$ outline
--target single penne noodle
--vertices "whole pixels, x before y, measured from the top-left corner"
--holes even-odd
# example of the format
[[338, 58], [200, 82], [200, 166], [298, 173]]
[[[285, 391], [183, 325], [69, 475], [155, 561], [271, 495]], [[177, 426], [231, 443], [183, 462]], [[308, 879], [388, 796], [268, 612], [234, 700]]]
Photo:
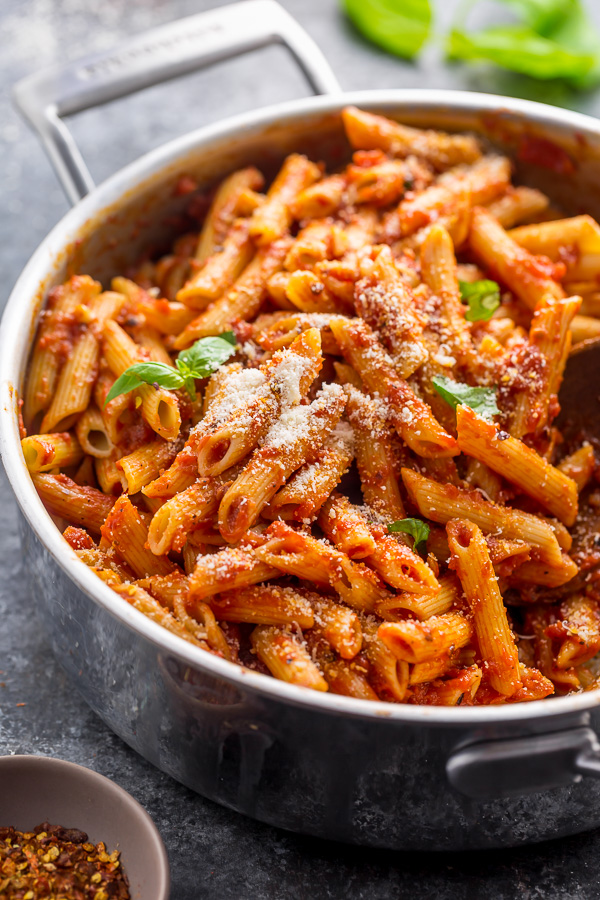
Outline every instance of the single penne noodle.
[[264, 246], [279, 239], [288, 229], [292, 221], [292, 214], [290, 208], [299, 193], [317, 180], [321, 174], [318, 166], [300, 154], [291, 154], [286, 159], [268, 191], [265, 202], [253, 212], [250, 225], [250, 234], [259, 246]]
[[166, 608], [150, 594], [138, 585], [134, 584], [116, 584], [110, 586], [131, 605], [150, 619], [184, 640], [204, 649], [208, 648], [207, 643], [199, 638], [182, 623]]
[[345, 553], [352, 559], [362, 559], [371, 555], [376, 550], [376, 544], [367, 522], [357, 509], [344, 495], [334, 492], [322, 509], [317, 522], [327, 538], [340, 550]]
[[347, 179], [344, 173], [323, 178], [299, 192], [289, 205], [293, 217], [299, 221], [333, 215], [338, 209], [342, 202], [347, 183]]
[[534, 499], [569, 527], [574, 524], [578, 509], [578, 492], [576, 483], [521, 441], [512, 437], [484, 419], [467, 406], [459, 405], [457, 409], [457, 430], [459, 446], [462, 452], [483, 462]]
[[31, 473], [36, 472], [47, 472], [58, 467], [76, 465], [82, 460], [84, 452], [76, 436], [68, 432], [28, 436], [21, 441], [22, 452], [28, 469]]
[[148, 531], [148, 546], [152, 553], [159, 556], [173, 550], [180, 551], [185, 543], [190, 532], [194, 530], [196, 524], [209, 518], [216, 512], [225, 487], [222, 482], [214, 479], [200, 478], [196, 483], [176, 494], [161, 505], [154, 515]]
[[486, 498], [493, 502], [499, 501], [502, 489], [502, 481], [500, 477], [487, 466], [475, 458], [471, 458], [468, 462], [465, 479], [466, 483], [480, 490]]
[[148, 526], [136, 508], [127, 497], [123, 496], [117, 500], [102, 527], [102, 536], [113, 545], [115, 549], [133, 570], [139, 579], [148, 575], [167, 575], [178, 568], [165, 556], [156, 556], [147, 548], [148, 534]]
[[252, 319], [257, 314], [267, 295], [266, 284], [270, 277], [282, 267], [283, 261], [290, 245], [290, 240], [284, 238], [261, 248], [237, 279], [229, 290], [216, 300], [203, 312], [189, 323], [186, 327], [174, 340], [174, 348], [180, 350], [189, 346], [202, 337], [219, 335], [231, 329], [233, 324], [240, 319]]
[[590, 443], [586, 442], [582, 446], [561, 461], [557, 467], [560, 471], [575, 482], [579, 493], [587, 486], [592, 477], [596, 464], [594, 449]]
[[561, 642], [556, 658], [556, 668], [563, 671], [572, 666], [578, 666], [586, 662], [596, 655], [600, 649], [600, 613], [597, 600], [583, 595], [575, 594], [564, 601], [560, 606], [561, 620], [550, 626], [548, 632], [550, 637]]
[[232, 225], [220, 248], [208, 257], [197, 271], [192, 273], [191, 277], [177, 293], [176, 300], [194, 309], [204, 309], [213, 301], [218, 299], [235, 281], [250, 262], [254, 254], [254, 246], [249, 236], [249, 219], [238, 219]]
[[312, 628], [315, 618], [311, 604], [299, 593], [292, 588], [275, 585], [257, 585], [215, 595], [210, 598], [210, 607], [220, 620], [231, 622], [239, 622], [260, 625], [269, 625], [284, 626], [297, 624], [301, 629]]
[[506, 229], [510, 229], [545, 212], [549, 205], [549, 198], [539, 190], [525, 186], [509, 187], [505, 194], [487, 205], [488, 210], [500, 223]]
[[240, 539], [243, 535], [257, 520], [262, 510], [292, 473], [305, 463], [312, 460], [339, 419], [345, 407], [346, 399], [343, 389], [339, 385], [327, 384], [317, 395], [312, 404], [295, 406], [282, 412], [281, 416], [275, 421], [265, 436], [262, 446], [255, 450], [250, 460], [223, 498], [219, 508], [219, 529], [226, 540], [233, 542]]
[[79, 442], [84, 452], [96, 458], [109, 457], [113, 452], [114, 446], [109, 434], [104, 418], [95, 404], [91, 403], [81, 415], [76, 426], [76, 431]]
[[325, 677], [328, 689], [332, 693], [364, 700], [379, 700], [378, 696], [368, 680], [369, 663], [364, 656], [350, 660], [341, 659], [333, 650], [329, 643], [321, 638], [320, 634], [313, 629], [306, 632], [305, 637], [308, 649]]
[[331, 320], [331, 328], [344, 357], [358, 372], [369, 393], [378, 395], [389, 402], [389, 413], [391, 421], [399, 435], [413, 451], [424, 457], [453, 456], [459, 452], [454, 438], [446, 432], [434, 417], [429, 407], [416, 396], [406, 381], [398, 377], [392, 361], [365, 322], [338, 317]]
[[532, 254], [543, 255], [554, 261], [565, 261], [568, 280], [596, 279], [600, 268], [600, 226], [589, 214], [574, 217], [521, 226], [510, 231], [510, 238]]
[[115, 502], [115, 498], [104, 494], [93, 487], [77, 485], [73, 480], [62, 474], [34, 473], [32, 477], [33, 482], [45, 505], [52, 514], [65, 520], [71, 524], [87, 529], [94, 534], [100, 534], [101, 527]]
[[465, 702], [472, 703], [478, 693], [483, 675], [482, 669], [475, 664], [461, 670], [458, 675], [424, 685], [416, 685], [411, 690], [411, 702], [421, 705], [456, 706]]
[[203, 418], [204, 418], [213, 402], [218, 399], [221, 401], [228, 391], [228, 383], [231, 376], [242, 371], [242, 365], [239, 361], [219, 367], [210, 378], [204, 392], [203, 405]]
[[[161, 474], [142, 488], [144, 495], [150, 498], [158, 498], [167, 499], [191, 486], [198, 478], [197, 456], [187, 444], [177, 454], [169, 467]], [[127, 472], [124, 468], [124, 473], [127, 478]]]
[[[389, 160], [382, 154], [376, 152], [372, 154], [368, 151], [354, 154], [355, 162], [347, 167], [346, 174], [348, 184], [347, 197], [352, 204], [370, 204], [377, 207], [384, 207], [398, 202], [408, 190], [422, 190], [434, 179], [429, 168], [417, 162], [414, 157], [409, 157], [406, 161], [399, 159]], [[370, 155], [374, 156], [373, 165], [366, 165], [367, 159]]]
[[144, 317], [148, 326], [154, 328], [162, 334], [171, 336], [179, 334], [198, 315], [194, 310], [185, 304], [163, 298], [154, 298], [148, 297], [139, 301], [137, 308]]
[[406, 489], [421, 515], [440, 524], [445, 524], [452, 518], [465, 518], [475, 524], [486, 534], [495, 534], [509, 539], [522, 540], [538, 550], [540, 557], [552, 565], [560, 565], [562, 561], [561, 548], [551, 524], [536, 516], [514, 509], [500, 506], [484, 499], [478, 492], [463, 490], [452, 485], [442, 485], [408, 469], [402, 469], [402, 476]]
[[361, 262], [361, 277], [356, 286], [356, 312], [373, 330], [381, 335], [381, 340], [392, 358], [396, 371], [401, 378], [406, 378], [413, 374], [427, 358], [428, 353], [423, 334], [424, 320], [419, 313], [411, 290], [401, 278], [394, 264], [390, 248], [386, 246], [379, 249], [374, 259], [363, 258]]
[[491, 273], [510, 288], [525, 305], [534, 310], [538, 303], [549, 295], [558, 300], [564, 298], [564, 292], [555, 277], [557, 271], [554, 264], [547, 259], [533, 255], [519, 244], [502, 227], [496, 218], [487, 210], [482, 207], [475, 207], [472, 214], [471, 227], [469, 238], [470, 247], [477, 258], [481, 260]]
[[353, 659], [361, 650], [363, 643], [363, 634], [360, 619], [356, 613], [346, 606], [336, 602], [330, 598], [310, 592], [304, 591], [304, 595], [310, 603], [314, 614], [314, 620], [313, 633], [321, 635], [339, 655], [343, 659]]
[[369, 679], [374, 686], [380, 699], [390, 699], [396, 702], [402, 702], [405, 698], [409, 682], [409, 664], [404, 660], [398, 659], [378, 636], [378, 628], [376, 622], [363, 618], [364, 653], [370, 665]]
[[239, 589], [278, 577], [280, 573], [279, 569], [262, 561], [251, 546], [239, 548], [227, 547], [215, 553], [203, 556], [198, 559], [196, 567], [190, 576], [190, 598], [195, 601], [205, 599], [221, 592]]
[[486, 666], [487, 676], [492, 687], [505, 696], [513, 695], [521, 685], [517, 647], [509, 626], [506, 611], [483, 535], [477, 525], [465, 520], [454, 520], [447, 524], [448, 539], [458, 575], [472, 612], [475, 632], [481, 655]]
[[456, 260], [453, 245], [447, 230], [437, 223], [429, 229], [421, 248], [420, 255], [423, 280], [441, 303], [441, 316], [444, 323], [443, 342], [448, 349], [448, 354], [462, 365], [470, 363], [474, 354], [469, 327], [465, 319], [465, 307], [461, 300], [457, 275]]
[[126, 480], [128, 494], [135, 494], [143, 488], [158, 479], [162, 472], [170, 467], [182, 449], [183, 440], [171, 441], [166, 441], [160, 437], [143, 445], [129, 454], [120, 458], [117, 462], [117, 467], [123, 474]]
[[581, 302], [579, 296], [557, 301], [549, 295], [546, 302], [542, 301], [536, 309], [530, 326], [527, 349], [532, 360], [537, 354], [538, 364], [522, 389], [516, 393], [514, 404], [514, 411], [510, 421], [509, 430], [513, 437], [520, 438], [531, 433], [539, 433], [550, 422], [550, 409], [557, 411], [559, 407], [557, 398], [572, 340], [572, 326]]
[[109, 369], [102, 367], [94, 387], [93, 397], [102, 417], [104, 428], [114, 448], [121, 443], [128, 428], [135, 420], [135, 398], [132, 393], [122, 394], [107, 403], [106, 398], [116, 378]]
[[[270, 321], [262, 323], [256, 321], [254, 333], [256, 342], [267, 351], [275, 351], [290, 346], [299, 334], [311, 328], [316, 328], [320, 329], [322, 351], [324, 355], [339, 355], [339, 350], [329, 326], [331, 315], [327, 313], [295, 313], [288, 315], [281, 313], [271, 314]], [[278, 316], [274, 321], [271, 316]]]
[[300, 230], [295, 240], [287, 253], [284, 263], [284, 269], [293, 273], [296, 269], [307, 270], [311, 269], [322, 260], [335, 258], [343, 255], [347, 248], [347, 241], [344, 232], [330, 219], [325, 218], [310, 222]]
[[453, 654], [449, 653], [433, 660], [415, 664], [411, 667], [409, 677], [409, 685], [422, 684], [431, 682], [447, 673], [450, 669], [454, 668]]
[[378, 627], [378, 637], [397, 658], [412, 664], [430, 661], [454, 649], [458, 649], [469, 643], [472, 637], [473, 631], [470, 621], [460, 613], [450, 612], [419, 622], [411, 620], [400, 622], [385, 622]]
[[325, 440], [323, 447], [317, 451], [314, 461], [306, 463], [296, 471], [262, 511], [263, 518], [280, 518], [284, 520], [309, 521], [315, 517], [348, 469], [354, 457], [354, 435], [351, 427], [340, 421]]
[[118, 451], [116, 448], [110, 457], [99, 457], [94, 458], [94, 470], [98, 484], [103, 492], [110, 495], [118, 495], [127, 486], [122, 472], [117, 467], [116, 463], [118, 460]]
[[474, 137], [463, 135], [452, 135], [441, 132], [413, 128], [396, 122], [387, 118], [360, 110], [355, 107], [346, 107], [342, 112], [343, 123], [349, 140], [355, 149], [382, 149], [396, 156], [403, 157], [414, 154], [432, 164], [436, 169], [443, 170], [461, 163], [472, 163], [482, 155], [477, 141]]
[[437, 590], [438, 582], [429, 565], [425, 562], [398, 537], [387, 533], [384, 526], [378, 525], [371, 525], [371, 533], [375, 536], [376, 546], [375, 551], [365, 558], [365, 563], [377, 572], [384, 581], [397, 590], [410, 592], [414, 594], [428, 594]]
[[[296, 308], [287, 297], [287, 286], [291, 277], [292, 273], [284, 271], [279, 271], [272, 275], [267, 281], [266, 285], [268, 297], [271, 302], [278, 310], [282, 311], [289, 310], [294, 311]], [[270, 314], [266, 313], [265, 316], [274, 315], [278, 313]]]
[[600, 319], [585, 315], [575, 315], [571, 324], [571, 333], [573, 345], [576, 345], [589, 340], [597, 340], [600, 336]]
[[263, 187], [264, 181], [262, 174], [255, 167], [252, 166], [235, 171], [221, 182], [216, 192], [202, 227], [195, 252], [195, 261], [201, 265], [221, 246], [226, 235], [233, 222], [236, 215], [243, 214], [239, 208], [242, 195], [248, 190], [258, 191]]
[[367, 505], [390, 522], [404, 518], [405, 513], [396, 472], [396, 458], [393, 446], [393, 435], [386, 419], [387, 408], [379, 400], [368, 396], [350, 385], [345, 388], [348, 399], [346, 411], [355, 436], [356, 461], [360, 478], [363, 497]]
[[375, 613], [385, 619], [393, 621], [398, 618], [398, 611], [407, 610], [421, 621], [447, 613], [457, 604], [462, 594], [462, 590], [456, 577], [451, 573], [439, 578], [439, 589], [435, 589], [431, 594], [412, 594], [407, 592], [401, 593], [377, 603]]
[[343, 601], [353, 608], [362, 611], [372, 611], [378, 601], [385, 599], [389, 594], [381, 585], [378, 578], [364, 565], [351, 561], [347, 555], [305, 533], [298, 532], [280, 521], [270, 526], [266, 534], [267, 542], [254, 550], [259, 559], [283, 572], [322, 586], [331, 586], [337, 591]]
[[275, 627], [260, 625], [253, 630], [250, 638], [253, 649], [258, 657], [276, 678], [296, 685], [322, 691], [328, 691], [328, 684], [304, 645], [292, 634]]
[[531, 585], [551, 587], [560, 587], [569, 582], [578, 572], [578, 566], [567, 554], [563, 552], [561, 564], [551, 566], [543, 562], [532, 560], [527, 560], [519, 565], [511, 575], [510, 584], [519, 585]]
[[289, 274], [286, 284], [285, 291], [286, 297], [294, 308], [306, 313], [324, 314], [329, 313], [333, 314], [345, 312], [345, 305], [338, 300], [335, 295], [330, 292], [317, 273], [309, 270], [298, 270]]
[[117, 275], [111, 282], [113, 290], [125, 295], [135, 306], [135, 310], [143, 315], [147, 326], [155, 329], [161, 334], [171, 335], [177, 334], [185, 328], [196, 314], [183, 304], [163, 298], [155, 298], [138, 284], [131, 280]]
[[320, 334], [317, 329], [310, 329], [299, 335], [288, 349], [281, 351], [259, 369], [247, 369], [232, 373], [205, 417], [191, 433], [190, 442], [197, 455], [199, 472], [203, 475], [218, 475], [241, 460], [263, 440], [279, 415], [295, 407], [306, 395], [322, 364]]

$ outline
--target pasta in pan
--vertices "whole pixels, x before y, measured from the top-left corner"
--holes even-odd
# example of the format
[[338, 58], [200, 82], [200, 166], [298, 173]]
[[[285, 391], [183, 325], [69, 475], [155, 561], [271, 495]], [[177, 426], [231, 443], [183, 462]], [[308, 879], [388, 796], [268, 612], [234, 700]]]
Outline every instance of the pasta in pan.
[[86, 564], [126, 602], [182, 639], [232, 662], [296, 685], [371, 700], [440, 705], [517, 703], [599, 686], [600, 611], [594, 517], [600, 504], [597, 450], [582, 434], [566, 441], [555, 426], [561, 380], [571, 345], [599, 334], [597, 283], [600, 272], [600, 226], [587, 215], [562, 220], [542, 192], [511, 184], [510, 160], [482, 148], [475, 137], [417, 130], [351, 107], [342, 114], [353, 159], [333, 174], [300, 154], [288, 156], [269, 188], [254, 166], [233, 173], [217, 187], [200, 230], [178, 237], [169, 255], [147, 260], [104, 287], [87, 275], [76, 275], [51, 292], [35, 340], [23, 401], [23, 455], [47, 510], [67, 525], [63, 536]]

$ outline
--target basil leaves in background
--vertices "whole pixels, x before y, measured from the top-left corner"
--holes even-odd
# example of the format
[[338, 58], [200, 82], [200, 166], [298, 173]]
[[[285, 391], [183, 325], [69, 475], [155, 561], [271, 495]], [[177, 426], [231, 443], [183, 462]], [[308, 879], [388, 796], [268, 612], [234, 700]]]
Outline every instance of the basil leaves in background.
[[[450, 60], [466, 62], [485, 61], [537, 79], [563, 79], [575, 88], [588, 88], [600, 82], [600, 37], [586, 13], [584, 0], [493, 0], [497, 6], [507, 8], [515, 17], [514, 23], [494, 25], [478, 30], [467, 25], [468, 14], [485, 0], [471, 0], [463, 4], [451, 31], [445, 38], [445, 53]], [[414, 58], [432, 34], [434, 0], [342, 0], [342, 4], [353, 23], [367, 38], [389, 52], [408, 59]]]
[[188, 350], [181, 351], [175, 363], [176, 368], [160, 362], [146, 361], [132, 365], [115, 381], [106, 397], [105, 405], [118, 396], [130, 392], [145, 383], [170, 390], [185, 388], [193, 401], [196, 397], [195, 380], [206, 377], [218, 368], [235, 353], [236, 338], [231, 330], [217, 337], [208, 337], [197, 340]]
[[406, 533], [413, 538], [415, 551], [420, 552], [426, 549], [425, 545], [430, 533], [430, 526], [425, 522], [416, 518], [406, 518], [388, 524], [387, 528], [389, 533]]
[[472, 282], [459, 281], [459, 287], [462, 299], [469, 307], [465, 314], [465, 318], [470, 322], [483, 321], [489, 320], [500, 305], [500, 292], [499, 285], [494, 281], [485, 279]]
[[496, 401], [496, 392], [495, 388], [479, 387], [473, 387], [464, 383], [458, 382], [444, 376], [434, 376], [432, 382], [435, 389], [440, 396], [455, 409], [459, 405], [464, 405], [469, 407], [476, 413], [486, 419], [491, 420], [493, 416], [500, 413]]
[[346, 12], [354, 24], [367, 38], [392, 54], [411, 59], [418, 53], [429, 36], [432, 23], [432, 12], [429, 0], [341, 0]]

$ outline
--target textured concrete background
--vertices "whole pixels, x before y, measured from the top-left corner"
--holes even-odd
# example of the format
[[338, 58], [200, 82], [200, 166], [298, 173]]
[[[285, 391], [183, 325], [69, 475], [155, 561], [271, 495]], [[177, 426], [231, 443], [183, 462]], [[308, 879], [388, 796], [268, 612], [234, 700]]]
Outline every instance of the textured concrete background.
[[[147, 764], [110, 732], [74, 692], [51, 655], [33, 611], [37, 599], [25, 589], [17, 538], [15, 506], [3, 472], [0, 468], [0, 689], [0, 753], [42, 753], [84, 764], [114, 779], [145, 806], [162, 832], [172, 864], [173, 900], [307, 900], [344, 897], [352, 900], [465, 898], [586, 900], [600, 893], [600, 831], [521, 850], [456, 855], [394, 854], [345, 847], [283, 833], [240, 817], [195, 795]], [[129, 34], [220, 4], [215, 0], [111, 0], [2, 0], [0, 7], [0, 239], [1, 307], [25, 262], [42, 238], [67, 210], [67, 204], [41, 148], [10, 107], [9, 86], [36, 68], [110, 47]], [[284, 51], [274, 47], [74, 118], [72, 128], [98, 182], [122, 165], [176, 135], [240, 111], [304, 95], [306, 86]], [[423, 87], [461, 88], [528, 97], [600, 115], [600, 92], [576, 95], [556, 84], [543, 85], [483, 68], [469, 71], [441, 64], [437, 49], [429, 49], [417, 65], [404, 64], [365, 44], [342, 18], [334, 0], [282, 0], [284, 4], [324, 49], [344, 88]], [[436, 0], [441, 26], [450, 21], [457, 2]], [[600, 25], [600, 3], [588, 0], [594, 16]]]

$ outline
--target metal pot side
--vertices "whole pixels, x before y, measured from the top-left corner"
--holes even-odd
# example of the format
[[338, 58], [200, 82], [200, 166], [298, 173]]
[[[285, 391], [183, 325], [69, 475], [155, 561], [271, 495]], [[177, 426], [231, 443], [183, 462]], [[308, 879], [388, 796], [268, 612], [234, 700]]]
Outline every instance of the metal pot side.
[[[66, 545], [35, 492], [21, 456], [16, 418], [17, 392], [21, 386], [36, 319], [48, 288], [76, 270], [105, 280], [121, 271], [145, 248], [167, 240], [169, 216], [182, 212], [185, 202], [174, 189], [181, 174], [193, 175], [201, 185], [210, 185], [237, 166], [254, 163], [271, 172], [287, 153], [299, 149], [336, 167], [348, 156], [338, 112], [348, 102], [390, 115], [410, 124], [478, 132], [515, 160], [517, 180], [542, 188], [571, 215], [585, 210], [600, 217], [600, 125], [586, 117], [536, 104], [474, 94], [422, 91], [384, 91], [311, 99], [242, 116], [176, 140], [116, 174], [76, 206], [55, 228], [30, 261], [11, 296], [0, 331], [0, 443], [5, 467], [23, 514], [21, 524], [26, 569], [42, 620], [55, 654], [87, 702], [117, 734], [155, 765], [196, 791], [228, 807], [274, 825], [307, 834], [376, 847], [444, 850], [507, 846], [571, 834], [600, 825], [600, 783], [589, 780], [521, 797], [476, 801], [457, 792], [448, 782], [445, 764], [454, 750], [473, 741], [523, 736], [589, 726], [600, 733], [599, 692], [515, 706], [450, 709], [371, 703], [307, 691], [247, 672], [188, 645], [148, 621], [95, 578]], [[552, 141], [559, 159], [573, 161], [562, 173], [530, 163], [532, 141]]]

